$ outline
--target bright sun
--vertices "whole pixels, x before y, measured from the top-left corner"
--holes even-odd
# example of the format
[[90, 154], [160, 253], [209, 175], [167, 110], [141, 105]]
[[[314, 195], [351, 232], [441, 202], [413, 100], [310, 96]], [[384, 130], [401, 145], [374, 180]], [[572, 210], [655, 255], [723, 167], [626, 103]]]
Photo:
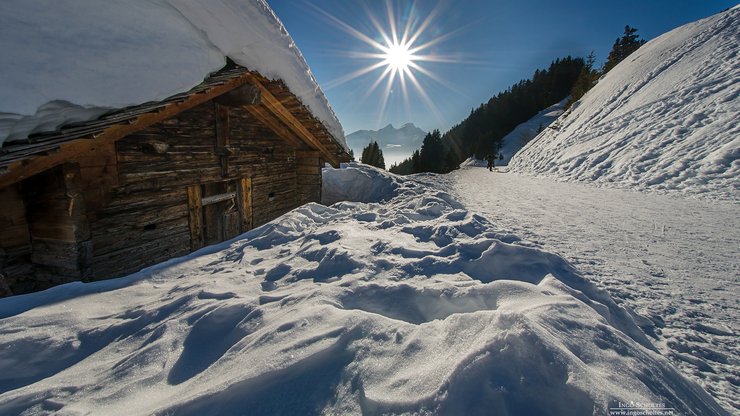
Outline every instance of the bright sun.
[[382, 48], [384, 61], [382, 62], [390, 68], [397, 71], [407, 71], [411, 63], [416, 58], [409, 49], [409, 45], [394, 43]]
[[410, 14], [403, 14], [403, 22], [399, 21], [394, 4], [391, 0], [386, 0], [386, 25], [372, 13], [368, 12], [367, 18], [377, 31], [376, 37], [372, 37], [356, 29], [338, 18], [315, 6], [313, 7], [338, 28], [371, 47], [371, 51], [353, 51], [348, 55], [356, 58], [374, 60], [371, 64], [324, 84], [324, 88], [332, 88], [382, 68], [380, 75], [366, 91], [363, 99], [367, 98], [385, 82], [377, 118], [382, 118], [392, 93], [398, 90], [407, 107], [410, 106], [409, 89], [414, 88], [421, 99], [438, 118], [443, 119], [442, 115], [423, 87], [418, 78], [419, 73], [454, 91], [450, 84], [422, 66], [423, 62], [456, 63], [460, 62], [459, 56], [445, 56], [430, 52], [431, 47], [439, 44], [454, 35], [455, 31], [433, 37], [425, 42], [420, 42], [426, 31], [435, 25], [434, 20], [441, 14], [440, 3], [431, 10], [424, 19], [415, 12], [416, 8], [412, 7]]

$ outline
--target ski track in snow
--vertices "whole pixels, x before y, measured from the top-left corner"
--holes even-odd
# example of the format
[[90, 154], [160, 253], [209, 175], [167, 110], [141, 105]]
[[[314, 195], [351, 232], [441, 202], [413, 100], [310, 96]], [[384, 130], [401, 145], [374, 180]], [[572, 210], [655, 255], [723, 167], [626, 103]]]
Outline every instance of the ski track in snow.
[[740, 411], [740, 349], [738, 342], [740, 307], [740, 222], [738, 203], [723, 201], [709, 201], [615, 189], [596, 188], [587, 184], [562, 182], [510, 173], [489, 172], [481, 167], [467, 167], [439, 179], [456, 194], [467, 208], [479, 212], [495, 225], [536, 243], [545, 249], [562, 255], [590, 279], [609, 292], [615, 299], [631, 308], [646, 319], [637, 318], [643, 330], [652, 335], [661, 352], [688, 376], [700, 384], [729, 410]]

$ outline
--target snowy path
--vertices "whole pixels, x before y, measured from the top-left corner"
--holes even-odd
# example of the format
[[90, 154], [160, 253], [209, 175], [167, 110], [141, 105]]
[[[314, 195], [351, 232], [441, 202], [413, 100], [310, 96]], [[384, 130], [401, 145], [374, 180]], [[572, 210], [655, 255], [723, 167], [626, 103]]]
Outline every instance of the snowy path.
[[508, 173], [490, 173], [480, 167], [467, 167], [443, 178], [465, 206], [484, 215], [497, 226], [564, 256], [589, 278], [608, 290], [614, 298], [625, 303], [655, 324], [644, 323], [646, 332], [653, 330], [654, 342], [667, 357], [688, 376], [700, 384], [728, 409], [740, 410], [740, 350], [737, 337], [740, 282], [740, 210], [737, 204], [726, 202], [712, 202], [611, 189], [602, 189], [576, 183], [566, 183]]

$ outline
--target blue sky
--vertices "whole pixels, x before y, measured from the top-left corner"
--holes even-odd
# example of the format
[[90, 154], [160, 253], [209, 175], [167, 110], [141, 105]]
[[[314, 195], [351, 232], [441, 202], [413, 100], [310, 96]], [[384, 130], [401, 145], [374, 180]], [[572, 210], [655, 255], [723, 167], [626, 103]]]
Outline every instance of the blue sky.
[[[376, 129], [391, 123], [397, 127], [409, 121], [428, 131], [435, 128], [445, 131], [468, 115], [470, 110], [519, 80], [530, 77], [536, 68], [546, 68], [553, 59], [569, 55], [584, 56], [594, 50], [599, 65], [604, 61], [615, 39], [620, 36], [626, 24], [638, 28], [641, 36], [648, 40], [683, 24], [708, 16], [735, 5], [734, 1], [716, 0], [638, 0], [600, 1], [566, 0], [560, 1], [538, 0], [501, 1], [497, 0], [444, 0], [390, 1], [390, 7], [399, 26], [403, 28], [409, 16], [416, 17], [417, 28], [430, 14], [436, 16], [414, 44], [416, 46], [435, 40], [439, 42], [417, 54], [443, 58], [445, 62], [416, 62], [437, 80], [411, 69], [431, 104], [406, 79], [408, 100], [403, 98], [400, 80], [397, 76], [387, 95], [384, 81], [369, 95], [372, 86], [384, 71], [384, 66], [337, 86], [337, 81], [350, 74], [379, 62], [378, 58], [355, 57], [359, 53], [380, 53], [370, 45], [342, 29], [340, 21], [372, 39], [384, 44], [380, 32], [372, 23], [370, 16], [374, 16], [386, 32], [390, 33], [386, 1], [326, 0], [268, 0], [300, 49], [342, 123], [347, 134], [360, 129]], [[384, 100], [387, 104], [381, 114]]]

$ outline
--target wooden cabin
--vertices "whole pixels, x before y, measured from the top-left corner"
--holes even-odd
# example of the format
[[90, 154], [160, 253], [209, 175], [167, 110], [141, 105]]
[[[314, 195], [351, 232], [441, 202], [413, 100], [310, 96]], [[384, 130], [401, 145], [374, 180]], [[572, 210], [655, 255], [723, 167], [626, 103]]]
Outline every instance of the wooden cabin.
[[113, 111], [93, 121], [65, 126], [56, 131], [33, 135], [24, 140], [7, 143], [0, 149], [0, 270], [7, 286], [15, 295], [74, 281], [89, 281], [122, 276], [163, 261], [223, 241], [268, 222], [307, 202], [321, 200], [321, 169], [326, 161], [335, 166], [350, 159], [344, 148], [281, 81], [273, 81], [239, 66], [231, 66], [209, 76], [201, 85], [160, 102], [153, 102]]

